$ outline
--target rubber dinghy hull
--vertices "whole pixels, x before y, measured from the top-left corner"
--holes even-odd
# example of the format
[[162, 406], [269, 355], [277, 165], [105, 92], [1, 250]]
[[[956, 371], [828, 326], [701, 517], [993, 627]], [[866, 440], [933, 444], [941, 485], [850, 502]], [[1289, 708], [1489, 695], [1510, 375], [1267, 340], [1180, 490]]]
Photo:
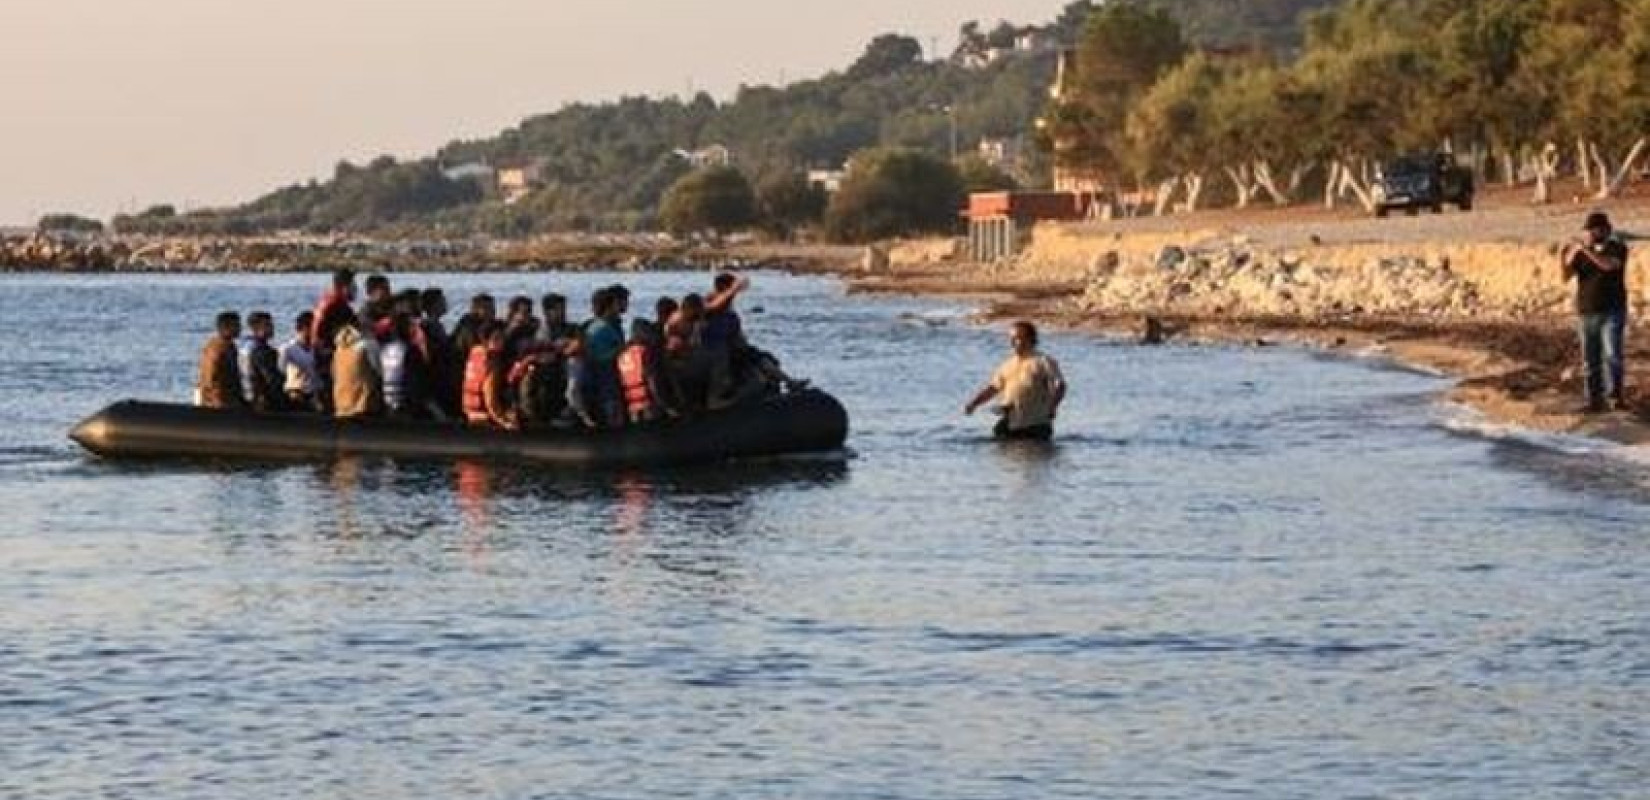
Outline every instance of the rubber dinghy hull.
[[420, 460], [487, 460], [574, 467], [663, 466], [705, 463], [731, 459], [832, 451], [842, 447], [848, 432], [848, 416], [839, 401], [822, 391], [808, 390], [747, 404], [693, 419], [600, 432], [549, 431], [513, 432], [467, 428], [456, 425], [384, 419], [344, 420], [305, 414], [258, 414], [247, 411], [204, 409], [187, 405], [127, 400], [113, 404], [76, 426], [69, 437], [94, 454], [114, 459], [228, 459], [262, 461], [318, 460], [354, 456], [371, 456]]

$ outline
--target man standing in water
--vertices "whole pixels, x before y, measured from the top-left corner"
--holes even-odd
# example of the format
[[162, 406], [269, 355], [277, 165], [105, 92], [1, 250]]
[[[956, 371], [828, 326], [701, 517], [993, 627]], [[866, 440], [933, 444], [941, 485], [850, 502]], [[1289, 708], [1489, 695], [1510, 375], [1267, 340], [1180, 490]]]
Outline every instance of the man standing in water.
[[1614, 233], [1605, 213], [1595, 212], [1588, 215], [1584, 225], [1586, 240], [1566, 245], [1561, 253], [1563, 279], [1575, 278], [1577, 284], [1576, 307], [1585, 370], [1586, 412], [1604, 412], [1606, 395], [1616, 410], [1629, 409], [1624, 390], [1623, 346], [1627, 315], [1627, 296], [1625, 283], [1628, 248]]
[[965, 414], [971, 415], [981, 406], [995, 398], [1001, 397], [999, 412], [1002, 416], [992, 432], [997, 438], [1047, 441], [1053, 436], [1052, 424], [1066, 393], [1066, 385], [1057, 363], [1037, 350], [1038, 336], [1035, 326], [1031, 322], [1021, 321], [1012, 324], [1010, 340], [1013, 353], [995, 372], [989, 382], [965, 407]]

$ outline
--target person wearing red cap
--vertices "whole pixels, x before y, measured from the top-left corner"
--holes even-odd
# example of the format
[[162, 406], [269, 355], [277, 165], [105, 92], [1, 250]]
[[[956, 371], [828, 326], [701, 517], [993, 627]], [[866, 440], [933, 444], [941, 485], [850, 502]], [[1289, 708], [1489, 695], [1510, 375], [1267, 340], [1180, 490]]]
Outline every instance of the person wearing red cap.
[[1574, 277], [1577, 285], [1576, 307], [1580, 340], [1585, 366], [1586, 414], [1606, 411], [1606, 396], [1616, 410], [1629, 409], [1624, 389], [1623, 349], [1628, 307], [1625, 280], [1628, 250], [1624, 242], [1615, 235], [1608, 216], [1600, 211], [1588, 215], [1584, 224], [1585, 238], [1566, 244], [1561, 252], [1562, 275], [1566, 281]]

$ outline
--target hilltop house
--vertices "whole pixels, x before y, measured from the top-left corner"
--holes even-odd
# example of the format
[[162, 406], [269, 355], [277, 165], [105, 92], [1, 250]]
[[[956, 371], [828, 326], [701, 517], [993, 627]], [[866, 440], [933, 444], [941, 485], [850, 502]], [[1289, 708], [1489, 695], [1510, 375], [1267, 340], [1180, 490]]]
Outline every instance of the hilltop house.
[[505, 203], [512, 204], [524, 198], [534, 189], [541, 185], [545, 163], [544, 159], [526, 159], [499, 164], [497, 171], [497, 187]]
[[457, 181], [472, 180], [484, 183], [491, 183], [495, 177], [494, 170], [488, 165], [478, 162], [472, 162], [443, 168], [442, 173], [448, 180]]
[[1012, 38], [995, 34], [988, 36], [984, 35], [962, 41], [952, 56], [953, 62], [967, 69], [983, 69], [1008, 57], [1048, 52], [1059, 47], [1057, 36], [1051, 31], [1034, 26], [1013, 29]]
[[981, 138], [977, 147], [978, 156], [983, 162], [1010, 174], [1016, 174], [1020, 166], [1021, 139], [1017, 136], [1006, 138]]
[[1036, 53], [1047, 52], [1057, 49], [1060, 43], [1057, 36], [1049, 30], [1033, 26], [1029, 26], [1020, 30], [1015, 39], [1015, 51], [1025, 53]]
[[687, 161], [693, 168], [698, 169], [709, 167], [725, 167], [732, 164], [732, 154], [729, 148], [720, 144], [713, 144], [697, 150], [678, 149], [674, 151], [675, 155]]
[[839, 191], [847, 173], [846, 169], [814, 169], [807, 172], [807, 180], [809, 184], [820, 188], [828, 194], [834, 194]]

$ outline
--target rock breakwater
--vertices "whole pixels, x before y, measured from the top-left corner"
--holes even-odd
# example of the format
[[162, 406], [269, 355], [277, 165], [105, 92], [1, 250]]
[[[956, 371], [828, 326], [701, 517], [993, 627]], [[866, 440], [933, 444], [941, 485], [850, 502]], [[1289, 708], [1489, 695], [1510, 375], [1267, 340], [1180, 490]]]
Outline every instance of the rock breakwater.
[[716, 250], [633, 242], [578, 241], [532, 242], [469, 240], [419, 242], [317, 238], [195, 238], [83, 237], [34, 234], [0, 240], [0, 272], [128, 272], [137, 273], [248, 272], [257, 273], [324, 272], [343, 267], [366, 271], [405, 273], [506, 271], [661, 271], [782, 268], [788, 266], [782, 258], [737, 256]]

